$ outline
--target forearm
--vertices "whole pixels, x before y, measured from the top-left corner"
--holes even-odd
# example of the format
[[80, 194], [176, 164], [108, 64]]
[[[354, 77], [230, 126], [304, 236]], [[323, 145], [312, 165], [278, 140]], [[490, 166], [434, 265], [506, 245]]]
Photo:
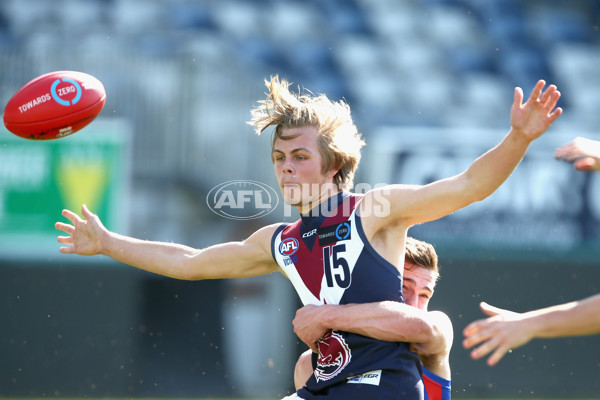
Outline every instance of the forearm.
[[388, 197], [391, 207], [391, 214], [396, 218], [409, 226], [438, 219], [450, 214], [475, 202], [483, 200], [496, 191], [510, 175], [522, 159], [530, 143], [515, 131], [511, 130], [501, 142], [475, 160], [468, 169], [457, 175], [418, 187], [410, 187], [405, 185], [392, 186], [391, 193]]
[[321, 324], [330, 329], [338, 330], [355, 333], [381, 340], [393, 342], [425, 342], [431, 339], [433, 327], [425, 319], [425, 313], [415, 308], [402, 303], [392, 302], [383, 302], [379, 303], [355, 304], [328, 307], [321, 317]]
[[146, 271], [174, 278], [190, 280], [195, 279], [194, 274], [187, 261], [191, 259], [198, 250], [183, 245], [171, 243], [141, 240], [110, 232], [102, 241], [100, 253], [122, 263], [127, 264]]
[[147, 241], [111, 233], [103, 243], [101, 253], [123, 263], [154, 273], [178, 279], [190, 280], [240, 278], [255, 276], [273, 272], [276, 268], [276, 264], [259, 249], [247, 245], [243, 242], [231, 242], [214, 245], [203, 249], [197, 249], [179, 244], [165, 242]]
[[510, 131], [501, 142], [478, 158], [463, 174], [466, 182], [464, 190], [468, 193], [473, 200], [483, 200], [494, 192], [511, 174], [518, 165], [524, 156], [531, 142], [515, 130], [511, 129]]
[[530, 324], [534, 338], [553, 338], [571, 336], [589, 335], [600, 333], [600, 295], [596, 295], [591, 297], [578, 301], [550, 307], [538, 310], [528, 312], [523, 314], [525, 324]]

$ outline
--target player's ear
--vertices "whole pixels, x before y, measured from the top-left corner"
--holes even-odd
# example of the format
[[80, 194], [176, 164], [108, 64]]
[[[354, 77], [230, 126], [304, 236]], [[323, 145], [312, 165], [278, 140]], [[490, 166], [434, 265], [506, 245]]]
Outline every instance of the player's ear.
[[339, 167], [338, 169], [331, 169], [331, 170], [327, 172], [326, 176], [330, 179], [332, 179], [336, 176], [339, 171]]

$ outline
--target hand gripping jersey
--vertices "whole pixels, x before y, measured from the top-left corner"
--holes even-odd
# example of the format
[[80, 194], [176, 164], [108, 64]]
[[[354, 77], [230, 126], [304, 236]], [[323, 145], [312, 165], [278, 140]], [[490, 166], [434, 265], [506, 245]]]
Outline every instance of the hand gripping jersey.
[[[305, 305], [365, 303], [383, 301], [404, 301], [402, 294], [402, 272], [378, 254], [366, 239], [360, 220], [355, 211], [362, 196], [342, 192], [331, 197], [295, 223], [279, 227], [272, 238], [272, 255], [291, 282]], [[423, 399], [423, 384], [421, 378], [421, 366], [418, 356], [410, 351], [407, 343], [386, 342], [347, 332], [329, 331], [317, 344], [319, 355], [313, 354], [313, 365], [315, 371], [304, 388], [297, 393], [303, 398], [310, 399], [322, 398], [333, 399]]]
[[451, 382], [430, 371], [423, 366], [423, 372], [422, 376], [424, 384], [425, 390], [425, 400], [451, 400]]

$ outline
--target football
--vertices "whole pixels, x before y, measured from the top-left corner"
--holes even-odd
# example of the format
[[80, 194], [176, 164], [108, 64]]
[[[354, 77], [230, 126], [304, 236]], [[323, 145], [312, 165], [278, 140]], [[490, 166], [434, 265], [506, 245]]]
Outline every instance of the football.
[[34, 140], [47, 140], [61, 138], [72, 134], [80, 130], [93, 121], [103, 108], [106, 100], [106, 94], [103, 84], [97, 79], [89, 74], [73, 71], [56, 71], [39, 76], [26, 84], [10, 98], [5, 107], [3, 118], [6, 128], [12, 133], [22, 138]]

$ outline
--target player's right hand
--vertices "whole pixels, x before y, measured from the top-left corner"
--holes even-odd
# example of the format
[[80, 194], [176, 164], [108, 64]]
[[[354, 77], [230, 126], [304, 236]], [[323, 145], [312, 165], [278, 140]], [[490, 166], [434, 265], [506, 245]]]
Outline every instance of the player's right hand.
[[320, 322], [321, 317], [328, 307], [328, 305], [322, 305], [318, 306], [314, 305], [307, 305], [297, 310], [296, 315], [293, 321], [294, 331], [300, 339], [310, 347], [313, 352], [318, 353], [317, 341], [322, 338], [329, 329], [328, 327], [323, 326]]

